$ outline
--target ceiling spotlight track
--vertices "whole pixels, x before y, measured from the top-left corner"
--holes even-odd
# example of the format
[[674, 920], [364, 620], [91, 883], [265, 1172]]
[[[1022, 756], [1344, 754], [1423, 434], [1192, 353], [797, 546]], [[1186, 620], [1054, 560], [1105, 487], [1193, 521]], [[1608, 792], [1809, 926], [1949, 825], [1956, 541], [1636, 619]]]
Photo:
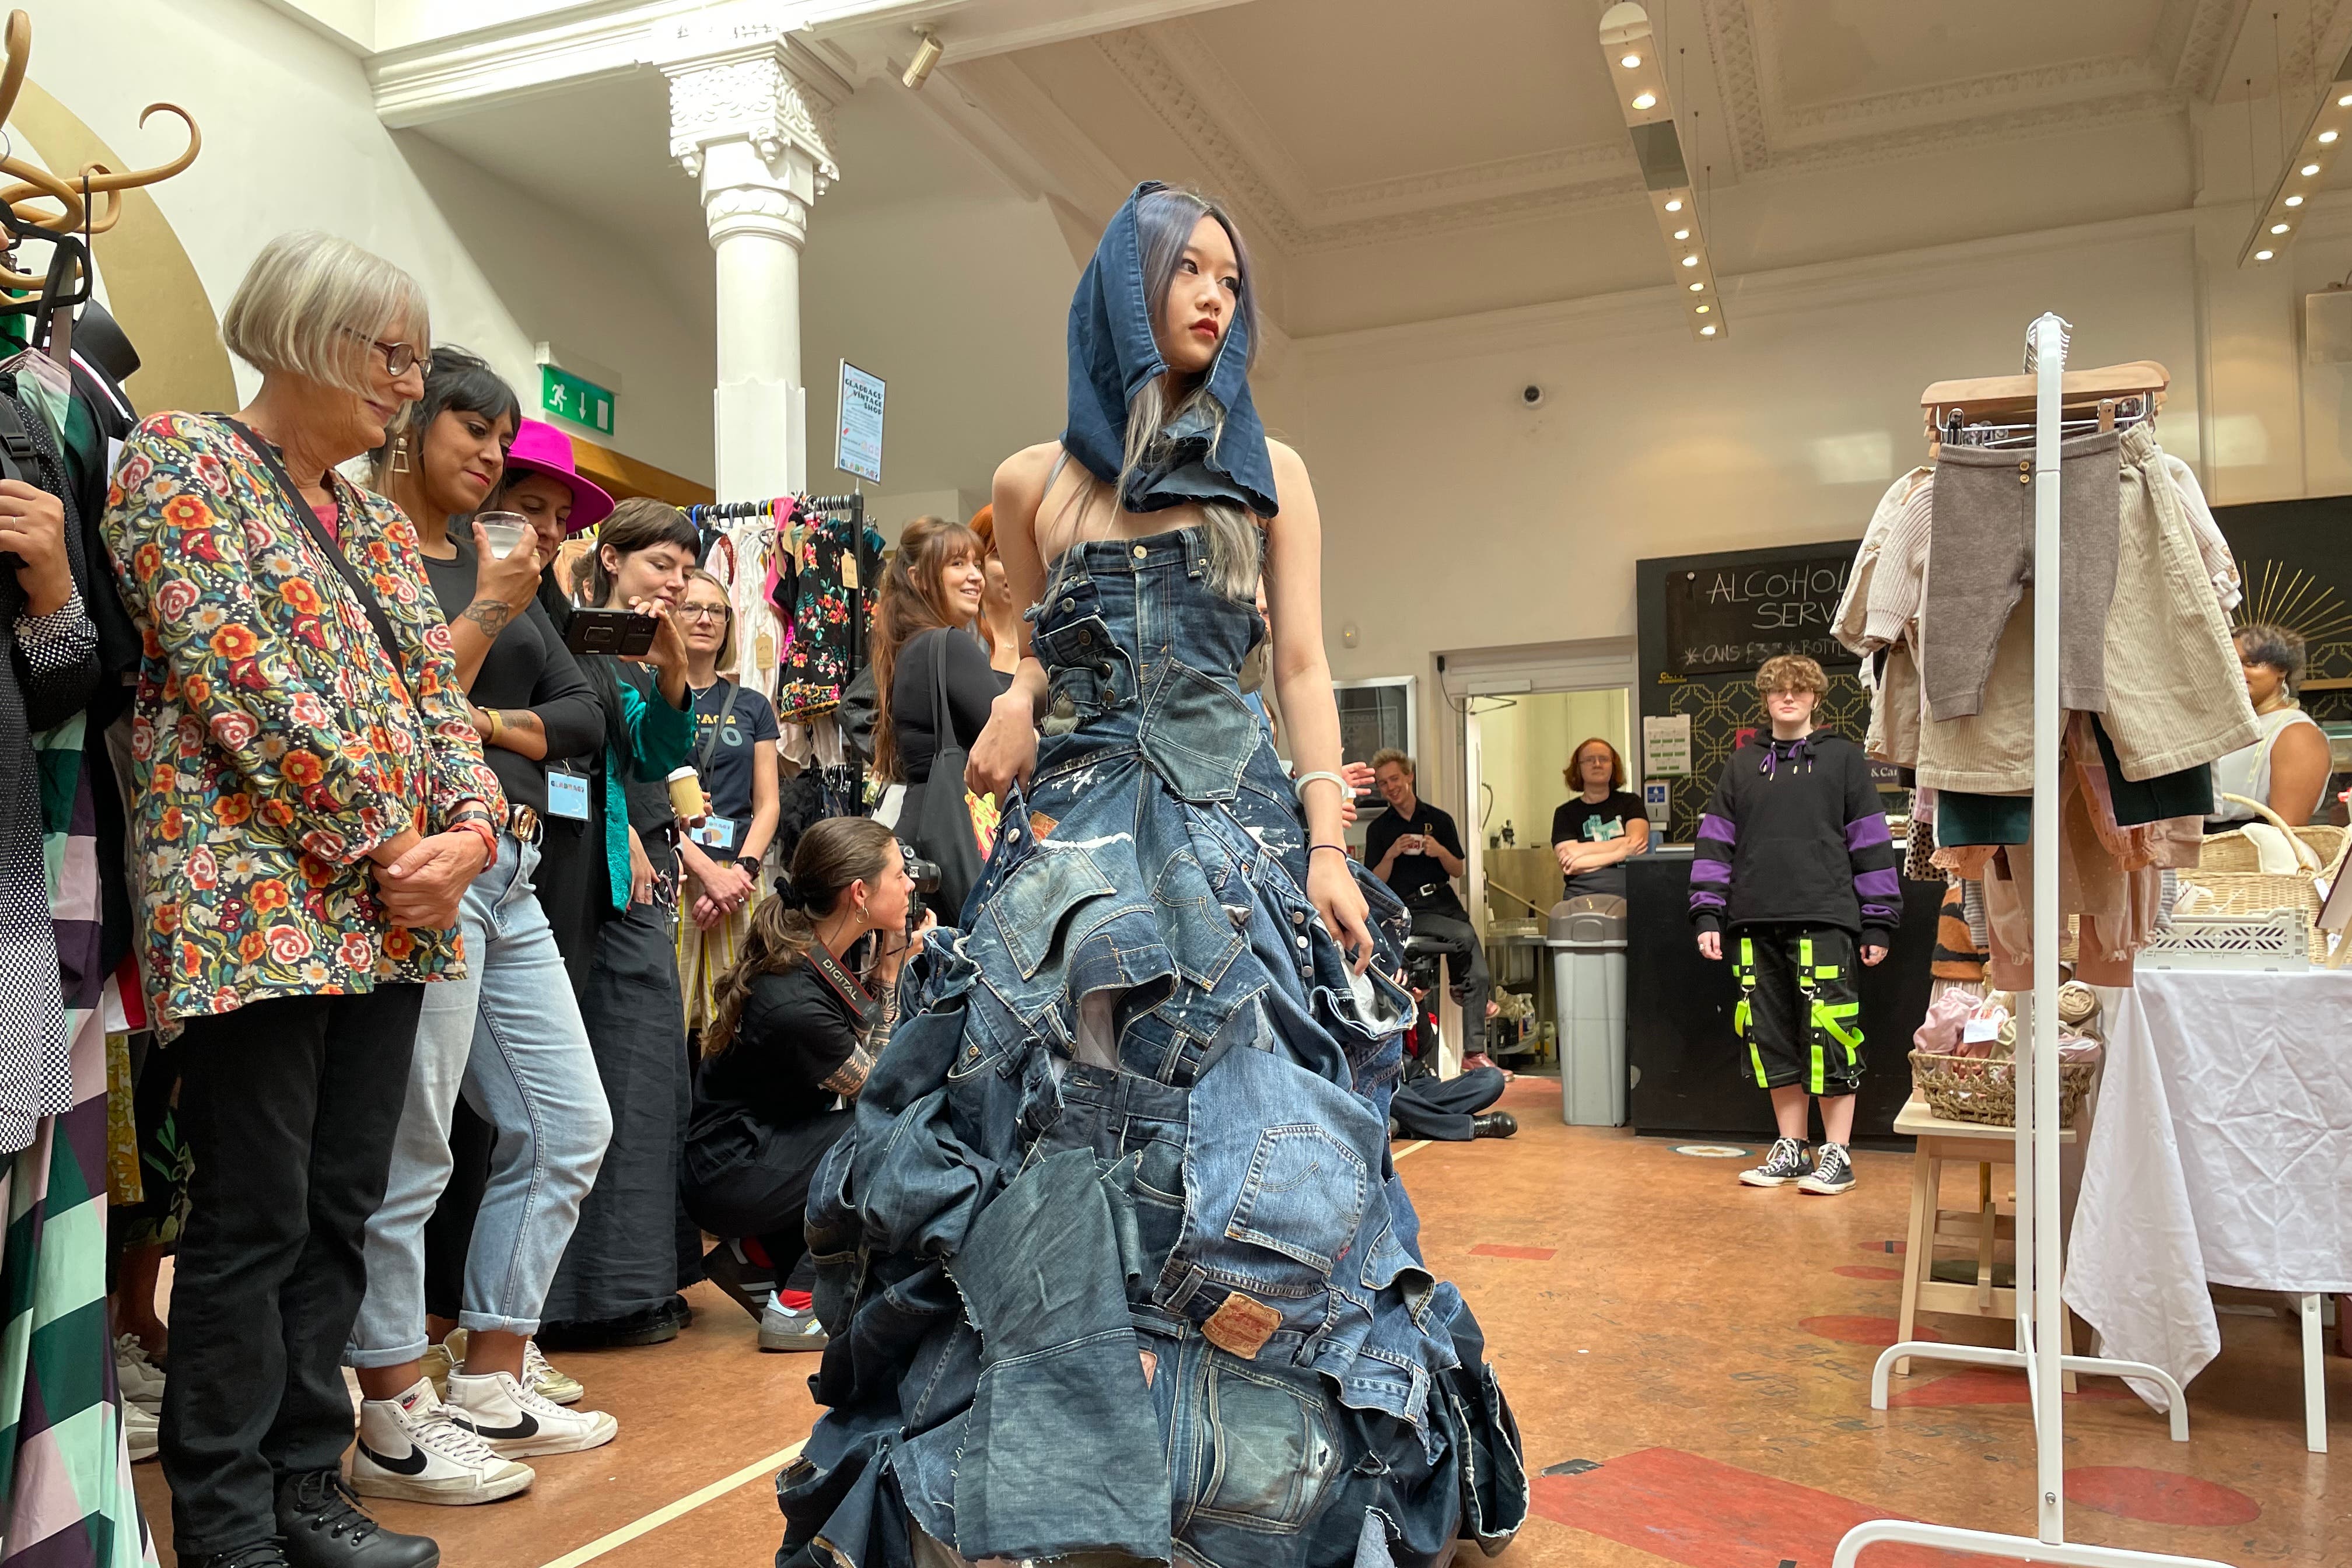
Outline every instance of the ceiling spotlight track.
[[2317, 190], [2341, 144], [2342, 133], [2352, 125], [2352, 53], [2347, 53], [2318, 96], [2277, 179], [2259, 210], [2240, 255], [2240, 268], [2271, 263], [2283, 254], [2299, 231], [2300, 210]]
[[1600, 20], [1599, 39], [1667, 254], [1671, 274], [1683, 285], [1684, 310], [1695, 338], [1710, 342], [1729, 335], [1670, 96], [1663, 60], [1658, 58], [1650, 16], [1642, 5], [1626, 0], [1609, 7]]

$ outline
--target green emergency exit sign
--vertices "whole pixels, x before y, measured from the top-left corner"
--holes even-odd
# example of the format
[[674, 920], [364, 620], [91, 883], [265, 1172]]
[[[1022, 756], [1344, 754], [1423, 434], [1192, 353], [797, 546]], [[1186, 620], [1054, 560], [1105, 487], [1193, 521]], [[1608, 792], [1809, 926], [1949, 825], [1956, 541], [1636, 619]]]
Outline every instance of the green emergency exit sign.
[[542, 364], [541, 409], [606, 436], [613, 434], [615, 407], [615, 395], [607, 389], [551, 364]]

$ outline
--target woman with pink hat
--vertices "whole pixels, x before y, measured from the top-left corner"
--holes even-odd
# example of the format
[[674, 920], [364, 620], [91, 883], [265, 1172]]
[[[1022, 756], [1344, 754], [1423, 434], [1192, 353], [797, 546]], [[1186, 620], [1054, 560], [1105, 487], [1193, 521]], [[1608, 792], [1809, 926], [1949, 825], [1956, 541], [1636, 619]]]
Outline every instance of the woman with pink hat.
[[546, 569], [540, 599], [561, 627], [568, 623], [572, 587], [564, 569], [587, 558], [584, 548], [564, 549], [567, 541], [593, 531], [614, 508], [614, 497], [578, 472], [572, 439], [551, 425], [523, 417], [507, 454], [507, 481], [497, 505], [525, 517], [539, 536], [539, 558]]

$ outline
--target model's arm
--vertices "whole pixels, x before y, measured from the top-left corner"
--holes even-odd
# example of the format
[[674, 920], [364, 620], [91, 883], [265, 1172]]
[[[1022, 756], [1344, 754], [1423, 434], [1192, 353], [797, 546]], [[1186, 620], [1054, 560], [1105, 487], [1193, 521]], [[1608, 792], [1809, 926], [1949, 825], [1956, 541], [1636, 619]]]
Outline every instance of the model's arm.
[[[1037, 743], [1036, 718], [1046, 698], [1047, 676], [1032, 650], [1031, 625], [1024, 617], [1017, 623], [1021, 658], [1009, 689], [993, 700], [989, 718], [968, 759], [966, 786], [978, 795], [996, 796], [1001, 803], [1014, 782], [1025, 782], [1034, 765]], [[1042, 599], [1046, 573], [1038, 541], [1037, 518], [1059, 445], [1050, 444], [1028, 448], [1005, 460], [995, 475], [992, 494], [997, 544], [1018, 609], [1024, 609]]]
[[1709, 959], [1721, 957], [1721, 931], [1733, 883], [1733, 869], [1738, 833], [1730, 787], [1738, 752], [1727, 759], [1708, 805], [1701, 816], [1689, 880], [1689, 910], [1701, 950]]
[[[1265, 575], [1274, 637], [1271, 668], [1300, 778], [1318, 773], [1337, 773], [1342, 763], [1341, 733], [1322, 634], [1320, 571], [1321, 540], [1319, 515], [1305, 464], [1286, 444], [1268, 441], [1279, 503], [1276, 517], [1266, 521]], [[1301, 792], [1308, 841], [1307, 890], [1331, 931], [1354, 957], [1358, 973], [1369, 964], [1373, 948], [1367, 922], [1370, 909], [1343, 850], [1315, 850], [1312, 846], [1343, 846], [1343, 785], [1327, 778], [1309, 781]]]
[[1899, 860], [1867, 761], [1852, 752], [1843, 828], [1860, 910], [1861, 943], [1865, 963], [1875, 963], [1889, 947], [1900, 921], [1903, 904]]

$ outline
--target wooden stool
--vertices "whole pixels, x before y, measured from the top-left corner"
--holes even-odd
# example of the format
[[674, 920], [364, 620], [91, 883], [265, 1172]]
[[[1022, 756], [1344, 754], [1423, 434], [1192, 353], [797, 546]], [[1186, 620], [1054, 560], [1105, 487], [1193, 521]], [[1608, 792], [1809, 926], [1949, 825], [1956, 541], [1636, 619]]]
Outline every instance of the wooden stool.
[[[2002, 1214], [1994, 1196], [1992, 1171], [1996, 1165], [2015, 1166], [2015, 1129], [1937, 1117], [1921, 1098], [1914, 1096], [1895, 1121], [1894, 1131], [1916, 1138], [1913, 1184], [1903, 1275], [1897, 1340], [1911, 1341], [1918, 1311], [2015, 1320], [2015, 1289], [1994, 1283], [1997, 1242], [2014, 1239], [2014, 1215]], [[1942, 1210], [1939, 1205], [1940, 1178], [1946, 1163], [1975, 1163], [1978, 1168], [1978, 1206], [1972, 1210]], [[1941, 1281], [1932, 1276], [1937, 1241], [1966, 1244], [1976, 1253], [1977, 1269], [1974, 1283]], [[1909, 1358], [1896, 1361], [1895, 1374], [1909, 1376]], [[2073, 1144], [2076, 1133], [2070, 1128], [2061, 1132], [2061, 1142]], [[2074, 1373], [2064, 1373], [2064, 1393], [2074, 1391]]]

